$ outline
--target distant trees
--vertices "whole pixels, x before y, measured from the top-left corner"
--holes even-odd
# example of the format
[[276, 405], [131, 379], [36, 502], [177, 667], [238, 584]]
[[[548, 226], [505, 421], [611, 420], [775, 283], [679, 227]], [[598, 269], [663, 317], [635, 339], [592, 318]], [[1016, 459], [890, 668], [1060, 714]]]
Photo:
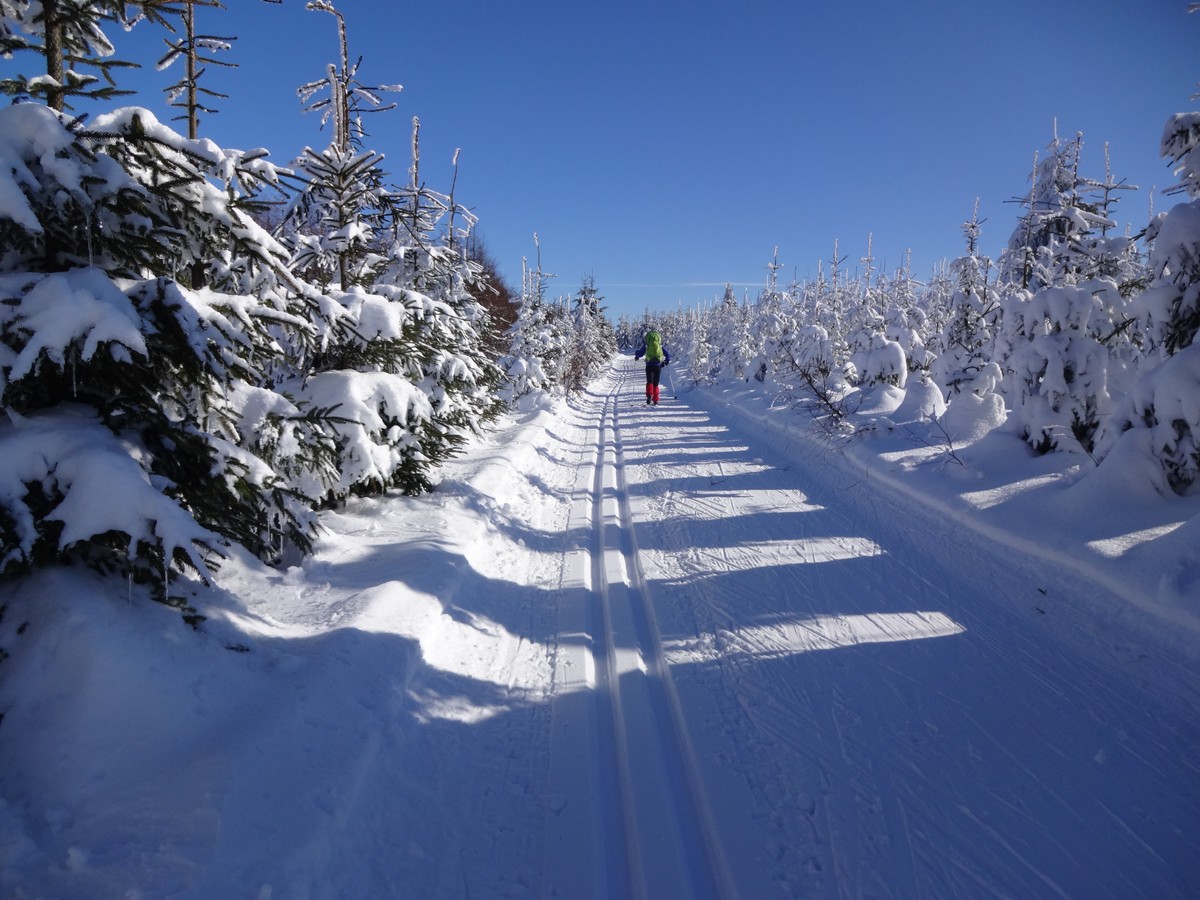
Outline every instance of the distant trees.
[[592, 275], [586, 276], [575, 298], [546, 299], [546, 286], [550, 277], [541, 269], [540, 251], [537, 268], [526, 275], [516, 321], [508, 330], [509, 350], [501, 359], [510, 381], [502, 393], [510, 403], [536, 390], [559, 390], [569, 393], [578, 391], [599, 374], [617, 351], [617, 335], [606, 315]]
[[[965, 253], [921, 283], [904, 267], [891, 275], [878, 271], [869, 243], [857, 269], [849, 272], [837, 243], [814, 280], [786, 285], [778, 283], [779, 259], [771, 260], [768, 282], [753, 302], [739, 302], [730, 289], [708, 305], [655, 316], [693, 382], [757, 381], [805, 406], [835, 427], [855, 405], [870, 399], [873, 410], [904, 402], [976, 436], [999, 425], [1023, 439], [1035, 453], [1067, 452], [1102, 465], [1120, 445], [1126, 463], [1133, 453], [1161, 473], [1162, 492], [1194, 492], [1200, 475], [1200, 353], [1195, 350], [1200, 324], [1200, 113], [1180, 113], [1166, 122], [1161, 149], [1181, 181], [1175, 190], [1190, 199], [1155, 217], [1140, 234], [1117, 227], [1116, 208], [1122, 193], [1135, 188], [1113, 176], [1105, 147], [1103, 178], [1085, 177], [1082, 136], [1053, 140], [1036, 161], [1021, 215], [997, 263], [980, 253], [982, 224], [976, 211], [964, 225]], [[636, 323], [622, 322], [622, 346], [637, 338]]]
[[508, 348], [503, 335], [516, 322], [520, 298], [502, 276], [497, 262], [476, 229], [472, 231], [465, 243], [464, 250], [465, 256], [477, 269], [477, 276], [465, 286], [469, 294], [486, 312], [493, 326], [487, 338], [487, 346], [494, 356], [499, 356]]
[[781, 286], [775, 278], [779, 260], [772, 260], [770, 280], [753, 303], [738, 303], [730, 291], [710, 305], [660, 317], [694, 382], [758, 379], [811, 405], [814, 414], [835, 422], [864, 397], [890, 390], [896, 398], [934, 386], [941, 398], [920, 407], [964, 426], [1003, 426], [1024, 439], [1036, 453], [1071, 452], [1100, 464], [1120, 445], [1159, 467], [1163, 492], [1190, 492], [1200, 480], [1200, 357], [1195, 338], [1200, 328], [1200, 113], [1180, 113], [1166, 122], [1161, 151], [1173, 166], [1188, 200], [1155, 217], [1140, 236], [1116, 228], [1115, 208], [1121, 192], [1134, 188], [1113, 177], [1107, 162], [1102, 180], [1081, 175], [1083, 139], [1053, 140], [1035, 166], [1022, 214], [996, 266], [980, 252], [981, 223], [976, 214], [963, 226], [967, 252], [923, 284], [903, 269], [889, 278], [876, 270], [869, 246], [860, 270], [848, 275], [838, 245], [814, 281]]

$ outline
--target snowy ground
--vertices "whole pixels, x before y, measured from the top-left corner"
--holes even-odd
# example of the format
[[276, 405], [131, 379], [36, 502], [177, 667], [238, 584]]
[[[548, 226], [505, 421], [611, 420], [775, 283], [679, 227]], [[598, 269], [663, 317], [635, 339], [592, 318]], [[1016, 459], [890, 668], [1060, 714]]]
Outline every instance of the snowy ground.
[[1012, 464], [1011, 436], [941, 445], [881, 400], [878, 433], [841, 451], [802, 436], [803, 417], [730, 392], [688, 393], [650, 409], [641, 402], [639, 367], [627, 359], [574, 403], [525, 412], [447, 468], [441, 489], [426, 497], [360, 501], [328, 517], [316, 557], [283, 572], [241, 558], [226, 565], [199, 635], [169, 611], [72, 572], [49, 573], [5, 593], [0, 645], [12, 655], [0, 667], [0, 895], [13, 898], [920, 897], [1200, 897], [1200, 717], [1198, 504], [1150, 497], [1136, 475], [1116, 468], [1083, 478], [1059, 457]]

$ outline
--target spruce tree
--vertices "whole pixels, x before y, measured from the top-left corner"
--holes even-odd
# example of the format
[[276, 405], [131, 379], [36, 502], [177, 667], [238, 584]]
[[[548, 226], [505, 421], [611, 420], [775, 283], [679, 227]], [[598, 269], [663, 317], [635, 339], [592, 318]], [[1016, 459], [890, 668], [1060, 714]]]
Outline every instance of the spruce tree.
[[557, 356], [553, 338], [554, 334], [550, 310], [545, 303], [532, 296], [526, 296], [520, 301], [516, 320], [508, 329], [509, 350], [499, 361], [505, 373], [505, 383], [501, 393], [506, 402], [514, 404], [523, 397], [536, 391], [552, 389], [556, 382], [551, 378], [554, 368], [546, 364]]
[[215, 99], [228, 99], [225, 95], [201, 85], [200, 80], [205, 73], [205, 64], [232, 68], [236, 64], [216, 58], [215, 53], [228, 50], [235, 39], [197, 32], [195, 9], [197, 5], [225, 9], [220, 0], [177, 0], [184, 34], [172, 39], [166, 39], [167, 51], [156, 66], [164, 70], [182, 58], [185, 69], [179, 81], [165, 89], [170, 104], [184, 111], [174, 119], [187, 121], [187, 136], [193, 140], [199, 136], [199, 114], [215, 114], [217, 110], [205, 104]]
[[1109, 440], [1135, 441], [1158, 464], [1166, 488], [1181, 494], [1194, 492], [1200, 481], [1200, 343], [1195, 339], [1200, 331], [1200, 111], [1174, 114], [1165, 125], [1161, 143], [1161, 154], [1173, 164], [1179, 183], [1173, 190], [1190, 198], [1155, 218], [1149, 227], [1151, 284], [1133, 305], [1150, 350], [1143, 373], [1110, 425]]
[[563, 385], [568, 392], [578, 391], [599, 374], [616, 352], [616, 342], [612, 327], [605, 316], [601, 297], [596, 289], [594, 277], [590, 275], [585, 277], [580, 289], [573, 302], [572, 331], [563, 378]]
[[932, 368], [933, 377], [947, 399], [958, 393], [972, 389], [973, 381], [991, 359], [993, 337], [998, 311], [994, 290], [988, 279], [992, 261], [980, 253], [979, 243], [982, 223], [978, 218], [978, 200], [972, 218], [962, 226], [966, 242], [966, 254], [954, 260], [950, 267], [955, 279], [954, 289], [949, 299], [949, 317], [941, 336], [940, 353]]
[[1121, 367], [1112, 365], [1113, 358], [1122, 356], [1121, 345], [1129, 340], [1125, 327], [1129, 320], [1127, 294], [1111, 274], [1114, 254], [1132, 255], [1132, 242], [1109, 241], [1104, 232], [1114, 224], [1107, 214], [1111, 197], [1111, 177], [1100, 183], [1079, 175], [1082, 136], [1074, 140], [1063, 145], [1056, 138], [1027, 199], [1028, 213], [1014, 234], [1002, 263], [1001, 288], [1009, 290], [1002, 302], [1002, 325], [998, 342], [999, 356], [1007, 376], [1006, 389], [1013, 411], [1010, 421], [1037, 452], [1076, 449], [1093, 456], [1101, 424], [1111, 415], [1113, 406], [1111, 375]]
[[1193, 345], [1200, 328], [1200, 249], [1196, 242], [1200, 212], [1200, 111], [1173, 115], [1165, 125], [1161, 143], [1161, 153], [1173, 166], [1179, 182], [1169, 193], [1182, 193], [1190, 199], [1155, 217], [1146, 235], [1151, 244], [1150, 269], [1152, 284], [1138, 302], [1146, 333], [1153, 348], [1170, 357]]
[[287, 385], [304, 407], [334, 414], [341, 473], [325, 499], [332, 502], [350, 493], [374, 493], [395, 488], [412, 493], [429, 489], [431, 468], [461, 449], [467, 437], [500, 410], [495, 392], [500, 372], [485, 353], [489, 319], [470, 292], [482, 270], [465, 257], [466, 238], [475, 219], [450, 197], [428, 189], [420, 182], [418, 129], [414, 126], [412, 180], [404, 188], [389, 185], [382, 155], [366, 146], [365, 114], [394, 108], [380, 99], [380, 94], [398, 87], [367, 87], [358, 80], [360, 62], [350, 65], [345, 20], [331, 2], [311, 2], [307, 8], [336, 16], [341, 64], [328, 66], [326, 76], [299, 89], [307, 110], [320, 113], [324, 124], [332, 123], [332, 142], [321, 152], [306, 148], [297, 167], [307, 180], [278, 231], [292, 250], [292, 271], [320, 287], [324, 297], [318, 324], [319, 340], [303, 372]]
[[[140, 109], [99, 117], [87, 131], [43, 106], [23, 104], [0, 111], [5, 158], [22, 162], [20, 173], [10, 173], [5, 195], [23, 197], [0, 218], [5, 294], [0, 333], [4, 346], [2, 403], [9, 415], [46, 430], [45, 470], [25, 467], [22, 490], [8, 490], [8, 520], [25, 523], [4, 536], [9, 572], [63, 557], [128, 572], [158, 585], [165, 600], [172, 572], [188, 569], [205, 574], [221, 541], [239, 542], [265, 558], [277, 553], [282, 539], [306, 548], [314, 522], [295, 481], [256, 454], [243, 432], [246, 398], [266, 389], [281, 429], [287, 429], [291, 467], [313, 481], [322, 478], [321, 436], [269, 389], [268, 371], [282, 359], [278, 334], [306, 327], [286, 306], [287, 280], [278, 273], [282, 250], [245, 215], [238, 203], [239, 190], [272, 180], [271, 168], [262, 161], [186, 140]], [[238, 257], [242, 271], [261, 285], [258, 294], [190, 290], [178, 275], [200, 256]], [[125, 486], [150, 485], [140, 501], [110, 508], [87, 503], [107, 480]], [[106, 462], [94, 471], [66, 464], [85, 453], [69, 436], [88, 428]], [[3, 428], [0, 441], [19, 450], [25, 426]], [[240, 188], [219, 179], [232, 171]]]
[[710, 364], [711, 377], [716, 381], [729, 380], [744, 380], [748, 377], [746, 369], [748, 361], [756, 355], [752, 345], [747, 312], [739, 302], [732, 285], [727, 283], [722, 296], [709, 319], [709, 331], [706, 339], [714, 349]]
[[129, 67], [136, 64], [114, 58], [115, 50], [104, 29], [106, 25], [114, 23], [127, 27], [142, 19], [164, 24], [180, 12], [174, 0], [42, 0], [34, 2], [7, 0], [0, 15], [0, 54], [7, 56], [15, 52], [30, 52], [41, 57], [44, 64], [44, 74], [32, 77], [23, 75], [0, 81], [0, 91], [11, 95], [22, 94], [45, 101], [52, 109], [61, 112], [71, 107], [71, 99], [110, 99], [130, 92], [117, 88], [114, 70]]

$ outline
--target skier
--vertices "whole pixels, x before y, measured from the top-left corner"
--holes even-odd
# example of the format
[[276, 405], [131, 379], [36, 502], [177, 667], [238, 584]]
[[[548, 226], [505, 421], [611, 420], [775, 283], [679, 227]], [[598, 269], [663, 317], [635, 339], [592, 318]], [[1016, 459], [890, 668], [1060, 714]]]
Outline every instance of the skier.
[[635, 354], [635, 361], [646, 357], [646, 403], [658, 405], [660, 393], [660, 380], [662, 368], [669, 365], [670, 359], [669, 353], [662, 341], [661, 333], [652, 328], [647, 333], [641, 346]]

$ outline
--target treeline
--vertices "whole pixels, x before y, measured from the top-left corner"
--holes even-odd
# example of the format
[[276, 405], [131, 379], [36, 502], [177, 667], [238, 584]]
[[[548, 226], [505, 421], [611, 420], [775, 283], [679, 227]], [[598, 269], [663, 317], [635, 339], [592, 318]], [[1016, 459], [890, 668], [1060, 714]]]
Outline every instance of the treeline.
[[[1200, 480], [1200, 325], [1200, 112], [1175, 114], [1165, 125], [1160, 149], [1180, 180], [1174, 191], [1190, 198], [1157, 215], [1139, 232], [1118, 229], [1114, 207], [1127, 186], [1107, 174], [1102, 180], [1083, 176], [1082, 139], [1054, 140], [1041, 156], [1019, 220], [998, 260], [981, 255], [978, 215], [964, 225], [965, 253], [922, 282], [906, 268], [890, 273], [874, 271], [869, 248], [861, 269], [849, 274], [838, 251], [812, 282], [779, 284], [775, 259], [767, 285], [753, 302], [740, 301], [728, 287], [722, 300], [702, 308], [649, 316], [665, 329], [673, 348], [699, 384], [749, 378], [797, 392], [833, 427], [869, 388], [879, 387], [920, 406], [929, 418], [973, 432], [1005, 422], [1037, 453], [1068, 452], [1099, 464], [1121, 446], [1123, 464], [1142, 464], [1164, 494], [1189, 492]], [[616, 331], [623, 347], [636, 346], [645, 323], [621, 320]]]
[[575, 393], [597, 376], [617, 352], [617, 336], [602, 304], [593, 275], [586, 276], [576, 296], [551, 299], [548, 294], [549, 275], [543, 271], [536, 234], [533, 239], [539, 250], [535, 269], [524, 268], [517, 317], [507, 333], [509, 340], [508, 352], [501, 361], [508, 378], [501, 395], [510, 404], [517, 404], [524, 397], [546, 392]]
[[[365, 113], [387, 111], [386, 88], [365, 83], [350, 54], [345, 21], [331, 2], [310, 2], [314, 27], [338, 27], [341, 63], [314, 66], [314, 80], [299, 90], [306, 108], [326, 118], [332, 136], [327, 147], [303, 149], [291, 169], [274, 165], [264, 153], [219, 148], [200, 134], [201, 119], [218, 98], [200, 78], [231, 44], [197, 30], [197, 15], [220, 14], [217, 0], [133, 3], [117, 0], [0, 1], [0, 55], [23, 72], [0, 80], [0, 89], [17, 99], [0, 113], [0, 406], [0, 575], [13, 578], [45, 565], [77, 561], [151, 584], [158, 598], [188, 611], [188, 586], [208, 577], [228, 544], [241, 544], [269, 562], [309, 551], [317, 528], [316, 511], [349, 496], [429, 489], [432, 470], [502, 410], [504, 324], [487, 310], [511, 306], [474, 230], [475, 219], [458, 200], [421, 182], [415, 119], [411, 177], [397, 184], [361, 125]], [[188, 124], [186, 136], [134, 106], [85, 117], [80, 101], [115, 99], [122, 69], [105, 29], [133, 26], [168, 28], [165, 63], [184, 70], [171, 95]]]

